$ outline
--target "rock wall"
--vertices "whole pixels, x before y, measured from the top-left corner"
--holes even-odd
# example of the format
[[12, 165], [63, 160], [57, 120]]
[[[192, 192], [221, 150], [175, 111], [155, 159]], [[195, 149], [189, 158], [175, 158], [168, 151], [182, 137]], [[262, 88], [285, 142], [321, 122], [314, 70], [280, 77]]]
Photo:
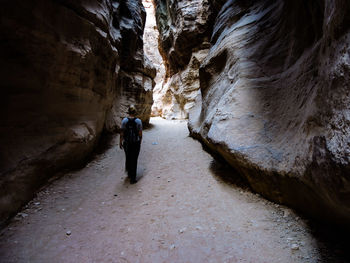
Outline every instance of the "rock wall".
[[153, 92], [153, 98], [154, 102], [152, 108], [152, 116], [160, 116], [161, 110], [159, 107], [159, 98], [161, 95], [160, 93], [162, 89], [163, 83], [165, 76], [165, 67], [161, 56], [158, 49], [158, 41], [159, 33], [157, 27], [155, 15], [155, 8], [152, 0], [141, 0], [144, 6], [147, 14], [145, 27], [144, 34], [143, 39], [144, 37], [144, 51], [147, 56], [156, 69], [157, 73], [155, 79], [154, 77], [155, 85]]
[[[227, 1], [213, 1], [211, 10], [218, 10], [212, 30], [210, 40], [211, 46], [208, 55], [201, 64], [199, 72], [201, 96], [197, 97], [195, 108], [190, 113], [189, 127], [192, 135], [200, 140], [222, 156], [248, 180], [253, 189], [269, 199], [292, 206], [316, 218], [342, 224], [349, 227], [350, 217], [350, 107], [349, 81], [350, 63], [350, 5], [346, 0], [290, 1], [283, 0], [273, 1], [255, 1], [229, 0]], [[169, 59], [171, 73], [186, 62]], [[172, 45], [166, 50], [180, 50]], [[184, 31], [181, 26], [171, 30]], [[169, 10], [176, 10], [172, 5], [168, 5]], [[165, 41], [163, 46], [170, 45]]]
[[155, 101], [153, 107], [158, 115], [167, 119], [188, 119], [189, 110], [194, 107], [196, 98], [200, 95], [199, 68], [202, 61], [207, 55], [209, 49], [205, 48], [208, 44], [204, 43], [199, 50], [193, 52], [191, 59], [187, 67], [179, 72], [173, 75], [163, 83], [161, 87], [155, 92]]
[[208, 36], [210, 36], [211, 24], [213, 21], [214, 13], [208, 0], [183, 1], [165, 0], [154, 0], [156, 7], [156, 16], [158, 28], [160, 33], [159, 42], [159, 49], [164, 61], [166, 68], [166, 75], [162, 87], [156, 92], [154, 108], [157, 113], [161, 116], [168, 119], [184, 119], [188, 118], [188, 112], [194, 106], [194, 102], [199, 93], [199, 65], [206, 56], [209, 50]]
[[144, 57], [142, 36], [145, 18], [145, 11], [140, 1], [136, 0], [121, 1], [99, 0], [38, 0], [28, 1], [6, 0], [1, 2], [0, 35], [1, 91], [0, 116], [0, 224], [32, 198], [36, 190], [51, 176], [60, 169], [75, 165], [84, 159], [92, 151], [98, 140], [103, 129], [111, 131], [117, 129], [129, 103], [133, 102], [138, 106], [143, 122], [148, 122], [151, 110], [153, 79], [156, 71]]

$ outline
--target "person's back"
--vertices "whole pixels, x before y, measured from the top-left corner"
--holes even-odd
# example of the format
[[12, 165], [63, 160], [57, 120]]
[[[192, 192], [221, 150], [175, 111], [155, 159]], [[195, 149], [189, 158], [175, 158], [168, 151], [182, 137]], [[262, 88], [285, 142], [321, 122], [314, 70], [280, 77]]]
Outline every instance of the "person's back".
[[[124, 118], [123, 120], [125, 128], [124, 133], [124, 143], [129, 145], [133, 144], [138, 143], [140, 142], [140, 138], [139, 133], [140, 127], [142, 127], [142, 123], [140, 119], [136, 118]], [[123, 122], [122, 125], [123, 127]]]
[[130, 106], [128, 111], [129, 117], [122, 120], [121, 132], [120, 137], [120, 148], [124, 149], [126, 158], [125, 168], [128, 174], [131, 183], [136, 183], [137, 163], [138, 156], [140, 151], [140, 147], [142, 139], [142, 121], [138, 118], [135, 117], [136, 113], [136, 110], [134, 106]]

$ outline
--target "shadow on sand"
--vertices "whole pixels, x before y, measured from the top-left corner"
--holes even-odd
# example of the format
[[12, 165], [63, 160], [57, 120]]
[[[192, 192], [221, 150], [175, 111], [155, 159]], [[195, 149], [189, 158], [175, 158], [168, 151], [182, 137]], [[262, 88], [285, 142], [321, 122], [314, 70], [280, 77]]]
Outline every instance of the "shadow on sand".
[[[213, 151], [209, 148], [203, 143], [199, 140], [201, 144], [204, 151], [210, 154], [213, 158], [209, 168], [215, 179], [224, 183], [232, 185], [232, 186], [251, 191], [251, 189], [248, 182], [245, 177], [242, 176], [231, 166], [218, 154]], [[197, 140], [196, 139], [190, 136], [189, 137], [191, 138], [195, 140]]]
[[[320, 263], [350, 263], [350, 249], [349, 232], [346, 230], [333, 225], [330, 225], [326, 223], [316, 221], [293, 209], [295, 213], [307, 223], [308, 229], [307, 231], [314, 237], [321, 257]], [[248, 181], [242, 176], [219, 155], [208, 148], [205, 144], [201, 143], [204, 151], [208, 152], [213, 158], [213, 159], [210, 165], [210, 170], [216, 180], [244, 190], [254, 192], [249, 185]], [[312, 260], [312, 255], [310, 255], [310, 262], [316, 262]]]
[[[134, 184], [138, 184], [143, 178], [145, 173], [145, 168], [139, 165], [138, 164], [136, 179], [136, 183]], [[126, 171], [124, 176], [123, 186], [124, 185], [128, 185], [132, 184], [130, 182], [130, 180], [128, 176]]]
[[150, 123], [146, 124], [143, 125], [143, 130], [151, 130], [156, 126], [154, 124]]
[[245, 190], [251, 190], [249, 185], [245, 178], [239, 175], [239, 173], [233, 168], [229, 165], [223, 160], [216, 157], [215, 157], [210, 164], [209, 168], [215, 179], [217, 180]]

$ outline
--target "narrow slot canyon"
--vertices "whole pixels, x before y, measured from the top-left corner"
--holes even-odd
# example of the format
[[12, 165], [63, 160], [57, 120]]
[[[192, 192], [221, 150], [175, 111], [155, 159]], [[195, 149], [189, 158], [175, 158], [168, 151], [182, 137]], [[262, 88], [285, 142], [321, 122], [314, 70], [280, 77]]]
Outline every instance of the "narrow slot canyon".
[[[270, 262], [337, 263], [350, 262], [348, 235], [350, 231], [350, 108], [349, 80], [350, 64], [350, 4], [342, 0], [293, 1], [193, 0], [78, 0], [36, 0], [32, 1], [4, 0], [0, 12], [0, 56], [2, 84], [0, 131], [0, 262]], [[129, 105], [134, 105], [144, 127], [135, 185], [129, 180], [125, 167], [125, 152], [119, 148], [122, 119], [127, 116]]]

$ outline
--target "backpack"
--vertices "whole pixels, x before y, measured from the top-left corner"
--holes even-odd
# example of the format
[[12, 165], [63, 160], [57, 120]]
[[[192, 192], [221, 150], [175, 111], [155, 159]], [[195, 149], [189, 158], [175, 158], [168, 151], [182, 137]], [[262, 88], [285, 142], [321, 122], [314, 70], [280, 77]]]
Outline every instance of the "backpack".
[[137, 127], [136, 118], [128, 118], [128, 123], [127, 121], [126, 126], [124, 134], [124, 140], [126, 144], [130, 145], [139, 142], [139, 132]]

